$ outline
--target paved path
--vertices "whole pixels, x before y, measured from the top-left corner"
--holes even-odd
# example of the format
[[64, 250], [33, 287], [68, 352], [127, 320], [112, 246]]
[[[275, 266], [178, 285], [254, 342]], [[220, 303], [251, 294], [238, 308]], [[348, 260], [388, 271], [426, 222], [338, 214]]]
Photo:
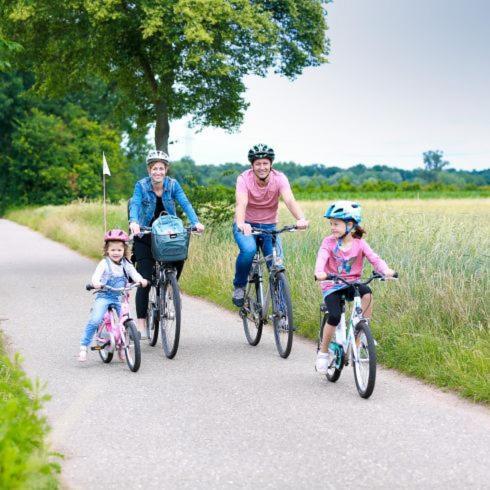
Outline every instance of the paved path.
[[490, 411], [477, 406], [387, 370], [380, 370], [374, 394], [367, 402], [358, 396], [350, 368], [336, 384], [330, 384], [313, 371], [315, 351], [313, 343], [296, 338], [290, 358], [284, 361], [276, 353], [272, 333], [267, 330], [258, 348], [247, 345], [238, 317], [207, 302], [189, 297], [183, 298], [183, 328], [180, 351], [172, 361], [163, 358], [161, 347], [143, 346], [142, 368], [135, 375], [119, 362], [103, 365], [95, 354], [84, 366], [77, 362], [78, 343], [91, 303], [91, 295], [83, 290], [93, 271], [95, 263], [21, 226], [0, 219], [0, 316], [9, 318], [3, 325], [14, 349], [22, 352], [28, 373], [45, 381], [53, 398], [45, 407], [53, 429], [51, 438], [55, 449], [64, 453], [63, 480], [71, 489], [116, 488], [393, 488], [489, 488]]

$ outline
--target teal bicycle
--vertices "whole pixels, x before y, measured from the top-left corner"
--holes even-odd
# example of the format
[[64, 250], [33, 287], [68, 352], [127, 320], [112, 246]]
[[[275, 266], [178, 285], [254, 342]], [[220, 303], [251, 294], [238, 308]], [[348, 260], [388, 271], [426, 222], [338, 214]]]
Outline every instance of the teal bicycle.
[[[345, 316], [346, 306], [346, 299], [342, 296], [341, 303], [341, 319], [335, 333], [335, 340], [330, 343], [329, 349], [334, 352], [334, 356], [327, 371], [326, 377], [331, 382], [336, 382], [340, 377], [344, 366], [352, 363], [356, 385], [359, 395], [363, 398], [369, 398], [372, 394], [375, 386], [376, 376], [376, 343], [371, 332], [368, 319], [363, 316], [359, 286], [368, 284], [375, 279], [384, 281], [386, 277], [375, 272], [364, 282], [356, 281], [350, 282], [338, 275], [332, 274], [327, 275], [327, 281], [344, 284], [354, 288], [354, 297], [350, 320], [347, 329]], [[318, 353], [323, 336], [323, 331], [329, 314], [326, 306], [323, 302], [320, 306], [320, 326], [317, 347]], [[399, 277], [395, 273], [394, 278]]]

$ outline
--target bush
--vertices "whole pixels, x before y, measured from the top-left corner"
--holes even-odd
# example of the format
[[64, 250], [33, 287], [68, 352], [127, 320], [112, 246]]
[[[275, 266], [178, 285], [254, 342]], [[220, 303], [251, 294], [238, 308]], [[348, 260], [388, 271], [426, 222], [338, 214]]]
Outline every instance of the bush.
[[23, 371], [20, 364], [20, 356], [16, 356], [13, 362], [6, 355], [0, 355], [0, 488], [17, 489], [46, 489], [57, 488], [58, 484], [55, 475], [60, 472], [60, 465], [52, 460], [54, 456], [60, 456], [48, 452], [44, 439], [49, 429], [45, 417], [40, 414], [43, 404], [50, 397], [41, 394], [42, 390], [38, 382], [34, 383], [29, 379]]

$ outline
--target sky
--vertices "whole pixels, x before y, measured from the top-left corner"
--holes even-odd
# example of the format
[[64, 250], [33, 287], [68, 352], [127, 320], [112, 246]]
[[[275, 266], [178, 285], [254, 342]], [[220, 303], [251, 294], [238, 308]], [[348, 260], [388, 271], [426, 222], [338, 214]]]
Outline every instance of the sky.
[[328, 6], [328, 36], [332, 42], [328, 64], [306, 70], [294, 81], [271, 74], [265, 78], [247, 77], [245, 98], [250, 104], [239, 132], [231, 133], [215, 128], [208, 128], [198, 132], [188, 128], [185, 120], [172, 122], [170, 139], [177, 141], [169, 147], [171, 158], [176, 159], [188, 154], [199, 164], [234, 162], [247, 163], [246, 155], [252, 144], [265, 143], [276, 149], [277, 161], [293, 161], [303, 164], [320, 163], [330, 166], [348, 167], [360, 163], [368, 165], [382, 164], [409, 169], [423, 166], [422, 152], [440, 149], [453, 168], [468, 170], [490, 168], [490, 29], [487, 22], [490, 17], [490, 0], [338, 0]]

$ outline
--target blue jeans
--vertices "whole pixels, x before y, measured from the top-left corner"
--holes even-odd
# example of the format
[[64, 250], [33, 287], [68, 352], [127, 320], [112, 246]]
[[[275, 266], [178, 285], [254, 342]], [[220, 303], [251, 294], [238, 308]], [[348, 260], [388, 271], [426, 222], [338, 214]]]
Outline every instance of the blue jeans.
[[[269, 235], [255, 235], [245, 236], [234, 223], [233, 226], [233, 234], [240, 251], [236, 261], [235, 274], [233, 283], [234, 287], [243, 287], [247, 284], [248, 276], [255, 255], [259, 245], [265, 257], [272, 254], [272, 237]], [[254, 227], [270, 231], [276, 229], [276, 224], [266, 224], [248, 223]], [[278, 235], [276, 238], [276, 244], [278, 255], [282, 257], [282, 250], [280, 238]]]
[[97, 296], [94, 302], [89, 320], [85, 328], [85, 332], [80, 342], [82, 346], [89, 346], [98, 327], [102, 321], [105, 314], [111, 304], [115, 305], [119, 315], [121, 311], [121, 304], [119, 298], [112, 297], [108, 295], [106, 296]]

